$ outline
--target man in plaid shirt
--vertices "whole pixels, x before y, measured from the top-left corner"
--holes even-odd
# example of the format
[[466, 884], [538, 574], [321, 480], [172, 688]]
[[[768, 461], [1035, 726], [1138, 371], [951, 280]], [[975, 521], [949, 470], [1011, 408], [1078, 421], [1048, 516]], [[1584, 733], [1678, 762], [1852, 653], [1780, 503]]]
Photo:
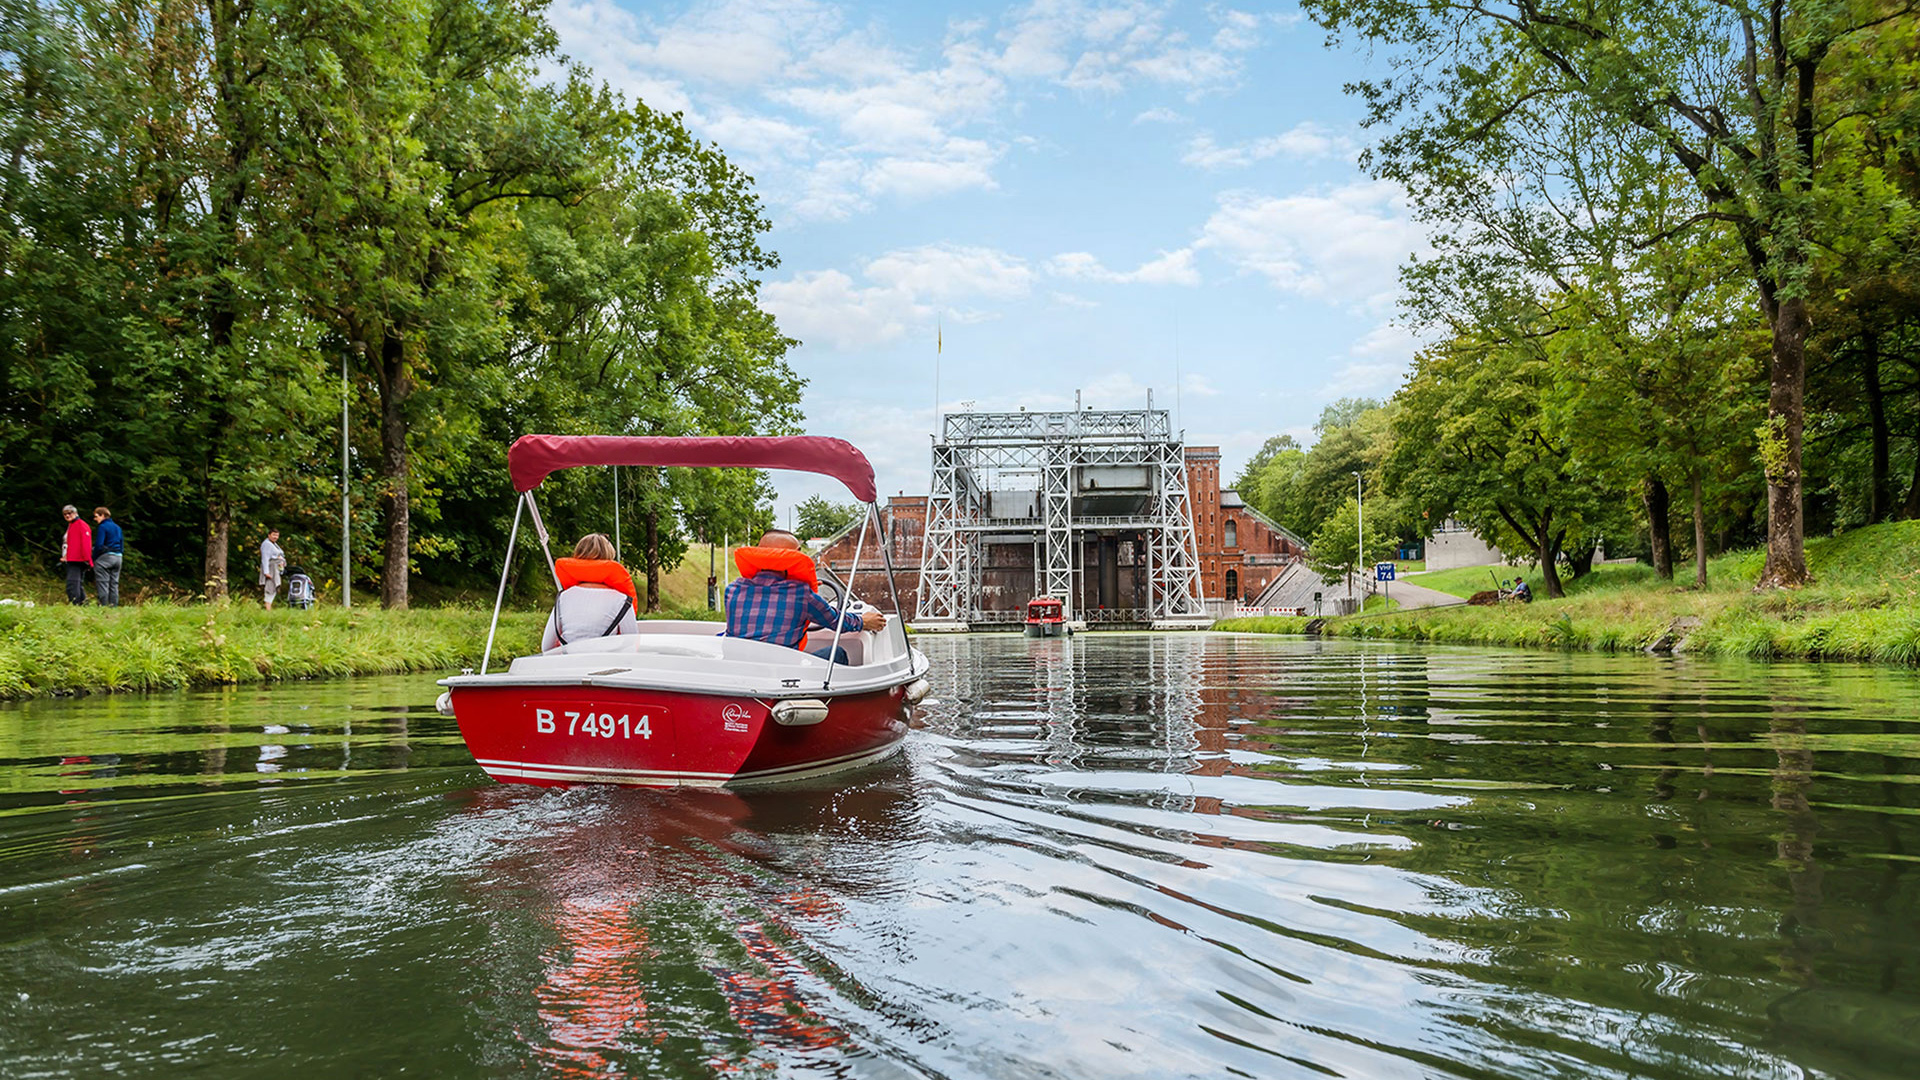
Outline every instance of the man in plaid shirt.
[[[877, 631], [885, 627], [885, 616], [877, 611], [843, 615], [822, 599], [814, 589], [777, 571], [765, 570], [750, 578], [736, 579], [726, 587], [727, 635], [793, 647], [801, 645], [810, 626], [832, 627], [837, 624], [843, 632]], [[760, 547], [801, 550], [799, 538], [785, 531], [771, 531], [761, 537]], [[837, 662], [847, 662], [844, 648], [831, 657]], [[828, 646], [814, 652], [825, 659]]]

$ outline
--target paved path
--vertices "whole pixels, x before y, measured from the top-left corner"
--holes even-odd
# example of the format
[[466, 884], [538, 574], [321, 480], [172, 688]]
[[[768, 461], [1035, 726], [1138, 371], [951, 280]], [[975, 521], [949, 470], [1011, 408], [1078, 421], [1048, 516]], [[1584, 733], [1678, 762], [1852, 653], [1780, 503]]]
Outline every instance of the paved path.
[[1389, 596], [1403, 609], [1409, 609], [1460, 604], [1465, 602], [1463, 598], [1419, 585], [1408, 579], [1403, 578], [1385, 584]]

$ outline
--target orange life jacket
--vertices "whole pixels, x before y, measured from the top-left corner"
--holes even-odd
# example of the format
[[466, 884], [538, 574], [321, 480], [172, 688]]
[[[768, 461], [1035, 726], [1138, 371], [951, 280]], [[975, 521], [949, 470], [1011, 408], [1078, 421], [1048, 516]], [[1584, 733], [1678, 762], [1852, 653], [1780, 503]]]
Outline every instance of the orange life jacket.
[[758, 547], [738, 548], [734, 554], [734, 560], [742, 578], [751, 578], [763, 571], [776, 571], [817, 589], [819, 583], [814, 562], [806, 552], [791, 549]]
[[555, 560], [554, 567], [562, 589], [585, 583], [604, 585], [622, 592], [638, 606], [639, 602], [635, 585], [628, 571], [616, 561], [565, 557]]

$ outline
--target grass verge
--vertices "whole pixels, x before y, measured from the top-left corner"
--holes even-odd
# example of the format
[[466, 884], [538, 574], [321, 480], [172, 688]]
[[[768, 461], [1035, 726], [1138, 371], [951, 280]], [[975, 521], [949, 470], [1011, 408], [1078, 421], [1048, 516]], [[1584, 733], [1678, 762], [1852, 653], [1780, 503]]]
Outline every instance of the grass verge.
[[[1606, 566], [1569, 586], [1567, 598], [1522, 605], [1421, 609], [1327, 619], [1320, 630], [1326, 635], [1435, 643], [1608, 651], [1642, 650], [1673, 634], [1684, 652], [1763, 659], [1788, 658], [1862, 661], [1909, 665], [1920, 663], [1920, 521], [1876, 525], [1807, 543], [1814, 584], [1802, 589], [1755, 592], [1750, 588], [1764, 561], [1764, 551], [1735, 552], [1709, 562], [1709, 588], [1699, 590], [1659, 580], [1647, 566]], [[1265, 618], [1220, 621], [1214, 628], [1225, 631], [1303, 633], [1307, 619]], [[1474, 573], [1485, 579], [1485, 567], [1467, 571], [1451, 571], [1412, 578], [1416, 583], [1464, 595]], [[1680, 580], [1691, 582], [1690, 565], [1676, 568]], [[1675, 627], [1684, 620], [1698, 620], [1692, 627]]]
[[[486, 640], [491, 609], [467, 606], [388, 611], [372, 608], [263, 609], [249, 605], [179, 605], [157, 602], [111, 609], [60, 605], [0, 607], [0, 700], [68, 693], [143, 691], [360, 674], [450, 671], [479, 664]], [[503, 611], [493, 656], [497, 662], [533, 651], [544, 623], [546, 612]], [[713, 618], [703, 608], [661, 613], [668, 618]]]

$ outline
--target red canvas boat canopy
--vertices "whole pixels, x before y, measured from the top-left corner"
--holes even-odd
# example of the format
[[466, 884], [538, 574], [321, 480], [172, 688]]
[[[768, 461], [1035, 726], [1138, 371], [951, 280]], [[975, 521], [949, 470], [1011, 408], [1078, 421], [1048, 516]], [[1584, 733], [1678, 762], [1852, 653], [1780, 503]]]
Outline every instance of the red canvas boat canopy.
[[568, 467], [599, 465], [762, 468], [812, 472], [837, 478], [862, 504], [876, 501], [874, 471], [861, 451], [843, 439], [818, 436], [753, 437], [749, 436], [692, 437], [609, 436], [570, 436], [535, 434], [519, 437], [509, 449], [509, 471], [516, 490], [523, 493], [538, 487], [550, 473]]

